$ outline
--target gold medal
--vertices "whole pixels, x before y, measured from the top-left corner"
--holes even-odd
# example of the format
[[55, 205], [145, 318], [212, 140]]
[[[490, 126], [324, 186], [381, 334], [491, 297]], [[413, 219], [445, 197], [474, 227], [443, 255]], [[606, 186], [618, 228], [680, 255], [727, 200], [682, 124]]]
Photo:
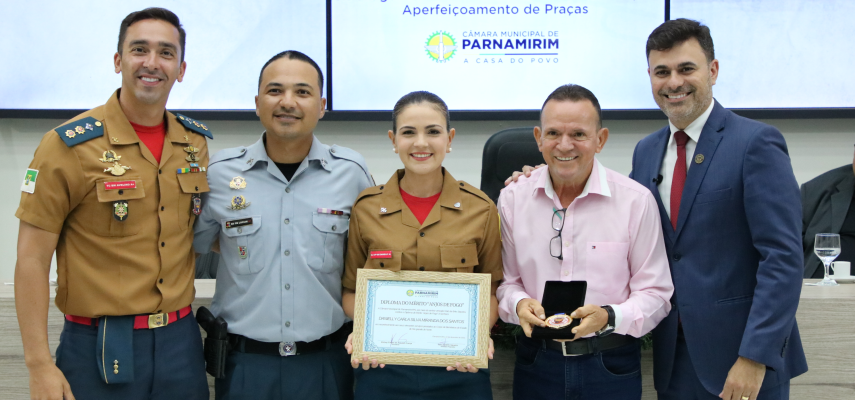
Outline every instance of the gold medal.
[[239, 195], [233, 197], [230, 204], [229, 209], [234, 210], [241, 210], [247, 208], [251, 203], [246, 201], [246, 200], [243, 196]]
[[111, 172], [112, 175], [119, 176], [124, 175], [127, 169], [128, 170], [132, 168], [129, 166], [123, 166], [116, 161], [115, 161], [112, 167], [108, 168], [105, 169], [104, 172]]
[[546, 319], [547, 327], [555, 329], [561, 329], [571, 324], [572, 318], [567, 315], [563, 313], [558, 313], [553, 315]]
[[245, 179], [239, 176], [235, 177], [231, 180], [229, 185], [231, 189], [239, 190], [241, 189], [245, 189], [246, 187], [246, 183]]

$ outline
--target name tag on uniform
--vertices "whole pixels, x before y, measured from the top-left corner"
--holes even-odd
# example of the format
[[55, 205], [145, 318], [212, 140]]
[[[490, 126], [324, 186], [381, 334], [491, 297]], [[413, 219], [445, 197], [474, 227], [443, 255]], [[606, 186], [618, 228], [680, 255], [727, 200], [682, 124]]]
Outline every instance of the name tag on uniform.
[[391, 259], [392, 257], [392, 251], [370, 251], [370, 258], [375, 259]]
[[136, 181], [117, 181], [115, 182], [105, 182], [105, 190], [128, 189], [136, 189]]
[[254, 224], [252, 218], [242, 218], [244, 219], [240, 219], [228, 221], [225, 222], [225, 227], [228, 228], [238, 227], [243, 226], [250, 225]]

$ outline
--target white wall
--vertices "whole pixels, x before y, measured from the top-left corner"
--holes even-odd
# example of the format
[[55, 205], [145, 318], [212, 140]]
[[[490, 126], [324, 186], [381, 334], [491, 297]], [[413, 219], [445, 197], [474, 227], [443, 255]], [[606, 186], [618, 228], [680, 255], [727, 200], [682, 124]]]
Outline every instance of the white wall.
[[[0, 183], [10, 197], [0, 197], [0, 226], [0, 282], [11, 282], [14, 274], [18, 220], [14, 216], [20, 197], [20, 187], [26, 169], [43, 134], [63, 122], [62, 120], [16, 119], [0, 119]], [[786, 137], [797, 180], [802, 183], [830, 169], [852, 162], [855, 139], [855, 120], [834, 119], [830, 120], [769, 120], [763, 121], [778, 127]], [[353, 148], [365, 157], [371, 172], [378, 183], [385, 182], [401, 164], [390, 143], [386, 133], [391, 126], [388, 122], [322, 122], [316, 132], [322, 142]], [[536, 121], [466, 121], [453, 124], [458, 133], [452, 145], [453, 151], [446, 159], [445, 165], [456, 178], [479, 187], [482, 149], [490, 135], [505, 128], [534, 125]], [[637, 141], [666, 124], [664, 118], [658, 121], [605, 121], [604, 125], [610, 128], [611, 136], [599, 158], [607, 167], [625, 174], [630, 173], [632, 152]], [[255, 142], [263, 129], [258, 121], [206, 121], [217, 139], [209, 142], [209, 147], [214, 151]]]

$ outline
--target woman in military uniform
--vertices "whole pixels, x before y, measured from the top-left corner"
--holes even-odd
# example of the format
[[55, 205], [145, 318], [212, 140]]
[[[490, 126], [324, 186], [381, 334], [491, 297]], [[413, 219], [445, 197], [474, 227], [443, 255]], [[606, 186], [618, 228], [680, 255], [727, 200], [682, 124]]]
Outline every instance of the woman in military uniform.
[[[502, 275], [501, 244], [498, 214], [495, 204], [481, 191], [464, 182], [458, 181], [442, 166], [446, 153], [450, 153], [455, 130], [450, 127], [448, 109], [444, 101], [432, 93], [421, 91], [407, 94], [398, 101], [393, 110], [393, 129], [388, 132], [395, 153], [399, 154], [404, 166], [393, 175], [386, 184], [369, 188], [362, 192], [352, 209], [343, 283], [343, 308], [349, 317], [353, 317], [357, 268], [370, 269], [488, 273], [492, 275], [490, 327], [498, 318], [495, 292]], [[457, 363], [446, 368], [390, 365], [380, 369], [367, 369], [378, 365], [364, 358], [363, 368], [356, 372], [356, 399], [386, 399], [399, 398], [444, 399], [449, 395], [464, 396], [469, 400], [492, 399], [489, 372], [485, 369], [479, 370], [469, 364]], [[493, 344], [490, 340], [488, 355], [492, 359]], [[347, 348], [352, 351], [349, 338]]]

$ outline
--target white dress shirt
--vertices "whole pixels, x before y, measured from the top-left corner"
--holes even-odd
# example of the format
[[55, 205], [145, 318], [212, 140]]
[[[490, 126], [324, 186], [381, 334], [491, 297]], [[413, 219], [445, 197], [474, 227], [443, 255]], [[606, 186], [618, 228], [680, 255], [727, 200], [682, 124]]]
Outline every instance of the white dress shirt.
[[[674, 133], [680, 130], [672, 124], [669, 118], [669, 124], [671, 133], [664, 158], [661, 166], [660, 173], [663, 177], [661, 182], [658, 187], [661, 200], [666, 212], [670, 220], [670, 199], [674, 168], [677, 161], [677, 147], [674, 137]], [[691, 123], [683, 130], [689, 138], [685, 146], [686, 153], [687, 175], [694, 156], [694, 152], [702, 131], [714, 107], [715, 101], [711, 101], [709, 106], [704, 113]]]

